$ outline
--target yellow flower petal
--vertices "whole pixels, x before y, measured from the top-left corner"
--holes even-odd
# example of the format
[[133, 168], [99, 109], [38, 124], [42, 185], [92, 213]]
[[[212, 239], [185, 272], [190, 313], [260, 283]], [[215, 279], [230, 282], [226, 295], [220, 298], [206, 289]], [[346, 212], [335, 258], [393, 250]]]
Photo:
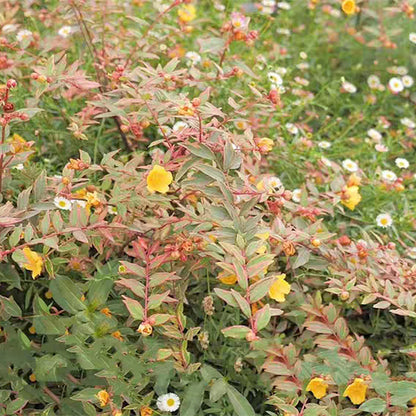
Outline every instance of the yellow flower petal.
[[219, 280], [223, 283], [228, 285], [232, 285], [236, 283], [237, 281], [238, 280], [236, 275], [234, 274], [227, 274], [227, 272], [221, 272], [219, 276]]
[[272, 285], [269, 290], [269, 297], [279, 302], [284, 302], [285, 300], [285, 296], [290, 293], [291, 285], [285, 280], [286, 276], [285, 274], [282, 274], [277, 276], [276, 280]]
[[348, 397], [351, 401], [353, 404], [358, 405], [363, 403], [366, 399], [366, 395], [367, 387], [368, 387], [364, 380], [360, 378], [355, 378], [357, 379], [354, 379], [353, 383], [348, 386], [344, 392], [343, 397]]
[[155, 165], [149, 173], [147, 177], [147, 187], [150, 193], [155, 193], [153, 192], [165, 193], [169, 191], [169, 186], [173, 180], [172, 174], [159, 165]]
[[23, 253], [26, 258], [27, 262], [23, 264], [23, 268], [27, 270], [32, 272], [32, 278], [34, 279], [41, 274], [42, 269], [43, 265], [43, 260], [41, 256], [37, 253], [31, 250], [28, 246], [23, 249]]
[[327, 393], [328, 384], [326, 383], [324, 379], [317, 377], [316, 377], [311, 380], [306, 388], [306, 391], [311, 391], [315, 398], [320, 399], [326, 395]]

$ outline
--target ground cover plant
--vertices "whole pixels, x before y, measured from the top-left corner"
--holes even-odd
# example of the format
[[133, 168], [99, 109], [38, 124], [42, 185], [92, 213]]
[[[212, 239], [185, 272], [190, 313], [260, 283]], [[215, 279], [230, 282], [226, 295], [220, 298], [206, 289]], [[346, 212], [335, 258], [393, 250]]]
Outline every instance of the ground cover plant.
[[0, 6], [0, 415], [96, 416], [157, 415], [291, 416], [416, 415], [416, 274], [415, 161], [416, 129], [414, 73], [416, 42], [414, 1], [388, 0], [263, 0], [259, 2], [221, 0], [70, 0], [66, 1], [2, 0]]

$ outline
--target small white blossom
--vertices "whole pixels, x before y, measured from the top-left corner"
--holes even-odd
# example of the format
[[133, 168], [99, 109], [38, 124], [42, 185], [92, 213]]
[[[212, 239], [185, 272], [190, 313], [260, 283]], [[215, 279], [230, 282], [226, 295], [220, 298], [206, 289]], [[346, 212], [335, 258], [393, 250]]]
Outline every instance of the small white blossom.
[[70, 200], [66, 199], [67, 198], [57, 196], [57, 197], [54, 198], [54, 203], [57, 208], [64, 210], [69, 210], [72, 208], [72, 204]]
[[350, 159], [345, 159], [342, 163], [342, 167], [346, 170], [350, 172], [354, 172], [358, 171], [358, 166], [356, 162], [355, 162]]
[[409, 166], [409, 161], [404, 158], [396, 158], [395, 161], [396, 166], [400, 168], [401, 169], [407, 169]]
[[397, 180], [397, 175], [393, 172], [389, 170], [384, 170], [381, 172], [381, 176], [385, 181], [392, 182], [393, 182]]
[[384, 214], [379, 214], [376, 218], [376, 223], [379, 227], [386, 228], [391, 226], [393, 222], [393, 221], [390, 215], [386, 213]]
[[175, 412], [180, 406], [180, 400], [178, 396], [176, 394], [172, 393], [168, 393], [158, 397], [157, 402], [157, 406], [160, 411], [169, 412]]

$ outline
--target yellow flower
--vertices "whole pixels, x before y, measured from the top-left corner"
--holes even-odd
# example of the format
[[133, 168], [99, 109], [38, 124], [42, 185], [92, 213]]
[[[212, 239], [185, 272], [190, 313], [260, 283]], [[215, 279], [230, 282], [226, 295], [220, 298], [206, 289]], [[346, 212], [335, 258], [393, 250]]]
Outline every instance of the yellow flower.
[[31, 326], [29, 329], [29, 333], [34, 334], [36, 334], [36, 330], [34, 326]]
[[259, 247], [256, 251], [257, 254], [261, 255], [265, 253], [266, 253], [267, 249], [267, 246], [265, 245], [263, 245]]
[[186, 4], [178, 10], [178, 16], [181, 22], [186, 23], [187, 23], [195, 19], [196, 15], [196, 9], [194, 5], [190, 4]]
[[229, 274], [226, 272], [221, 272], [218, 277], [221, 282], [228, 285], [232, 285], [236, 283], [237, 281], [238, 280], [236, 275], [234, 274]]
[[310, 381], [305, 390], [309, 392], [313, 392], [312, 393], [316, 399], [320, 399], [324, 397], [327, 393], [328, 384], [325, 381], [325, 380], [319, 377], [315, 377]]
[[120, 341], [123, 341], [124, 340], [122, 336], [120, 331], [116, 330], [118, 331], [116, 331], [111, 334], [112, 336]]
[[142, 335], [146, 337], [152, 334], [153, 330], [153, 327], [148, 323], [146, 323], [142, 322], [137, 330], [137, 332], [141, 333]]
[[148, 190], [152, 193], [156, 192], [165, 193], [169, 191], [169, 186], [173, 180], [172, 174], [159, 165], [155, 165], [150, 172], [147, 177], [147, 186]]
[[363, 379], [361, 378], [355, 378], [352, 384], [349, 385], [344, 392], [343, 397], [347, 397], [350, 399], [353, 404], [357, 405], [361, 404], [365, 401], [366, 397], [367, 385]]
[[412, 410], [411, 416], [416, 416], [416, 408], [415, 406]]
[[43, 260], [41, 256], [37, 253], [33, 251], [28, 247], [23, 248], [23, 252], [26, 258], [27, 262], [23, 264], [23, 268], [29, 271], [32, 271], [32, 278], [34, 279], [41, 274], [43, 264]]
[[153, 410], [147, 406], [142, 406], [140, 409], [140, 416], [152, 416], [153, 414]]
[[97, 398], [99, 399], [101, 408], [102, 407], [105, 407], [109, 402], [110, 401], [110, 397], [109, 393], [105, 390], [100, 390], [97, 394]]
[[284, 302], [285, 300], [285, 296], [290, 293], [291, 285], [285, 280], [286, 276], [285, 274], [281, 274], [276, 277], [276, 280], [272, 285], [269, 290], [269, 297], [279, 302]]
[[33, 372], [31, 375], [30, 373], [29, 380], [32, 382], [36, 382], [36, 376]]
[[356, 5], [354, 0], [344, 0], [342, 3], [342, 9], [345, 14], [350, 15], [354, 14], [356, 11]]
[[344, 189], [341, 203], [351, 210], [354, 210], [357, 205], [358, 205], [362, 198], [359, 192], [359, 190], [358, 186], [349, 186]]
[[348, 187], [355, 186], [359, 186], [361, 183], [361, 177], [360, 177], [354, 173], [352, 174], [351, 174], [348, 180], [347, 185]]
[[261, 151], [265, 153], [269, 152], [273, 149], [274, 145], [274, 143], [272, 139], [264, 137], [257, 140], [257, 145], [260, 149]]
[[112, 316], [110, 309], [107, 307], [103, 308], [99, 311], [105, 315], [105, 316], [110, 317]]

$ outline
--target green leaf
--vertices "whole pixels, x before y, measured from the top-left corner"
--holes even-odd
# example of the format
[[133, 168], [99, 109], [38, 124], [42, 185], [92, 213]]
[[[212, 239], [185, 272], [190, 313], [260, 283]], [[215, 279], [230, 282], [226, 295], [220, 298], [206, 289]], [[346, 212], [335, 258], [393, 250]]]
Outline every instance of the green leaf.
[[82, 299], [83, 294], [80, 288], [75, 284], [73, 280], [65, 276], [61, 276], [57, 275], [55, 279], [50, 281], [50, 291], [52, 292], [54, 300], [64, 309], [70, 313], [75, 314], [85, 309], [86, 307]]
[[359, 408], [360, 410], [365, 411], [371, 413], [375, 412], [379, 413], [384, 411], [386, 407], [386, 402], [383, 400], [379, 398], [373, 398], [363, 403]]
[[197, 384], [193, 383], [190, 384], [185, 391], [184, 397], [180, 409], [180, 416], [196, 416], [201, 406], [204, 396], [204, 392], [206, 384], [203, 380]]
[[135, 320], [143, 320], [144, 314], [144, 310], [142, 305], [137, 301], [131, 298], [129, 298], [125, 296], [123, 296], [123, 302], [131, 315]]
[[240, 325], [236, 325], [234, 326], [228, 327], [221, 330], [221, 331], [225, 337], [229, 337], [238, 339], [242, 339], [245, 338], [248, 333], [251, 332], [250, 328]]
[[246, 398], [237, 390], [232, 386], [228, 385], [227, 390], [227, 394], [236, 414], [239, 416], [255, 416], [255, 413], [252, 407]]

